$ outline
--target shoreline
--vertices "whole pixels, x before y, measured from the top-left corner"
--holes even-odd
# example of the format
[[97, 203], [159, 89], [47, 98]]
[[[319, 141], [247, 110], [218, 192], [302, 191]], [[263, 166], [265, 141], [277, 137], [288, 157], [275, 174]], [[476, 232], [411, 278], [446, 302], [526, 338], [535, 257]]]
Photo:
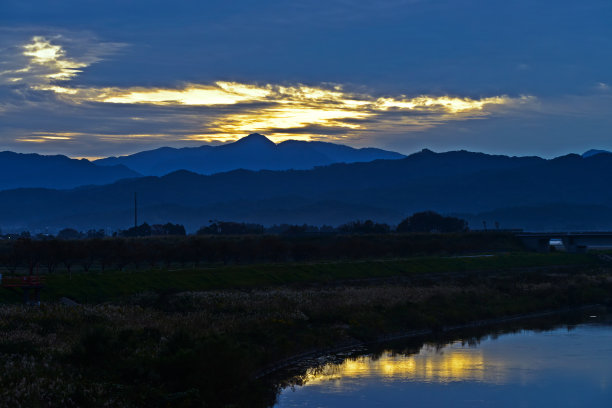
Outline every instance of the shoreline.
[[[0, 381], [7, 397], [17, 398], [21, 379], [38, 386], [28, 394], [32, 401], [56, 401], [55, 395], [80, 401], [80, 405], [166, 406], [170, 405], [222, 407], [233, 406], [272, 407], [280, 389], [298, 380], [311, 365], [379, 349], [424, 341], [447, 341], [464, 334], [474, 338], [488, 333], [480, 328], [498, 326], [500, 331], [561, 324], [564, 317], [547, 317], [612, 304], [612, 269], [589, 256], [532, 255], [523, 253], [474, 259], [422, 258], [379, 262], [225, 267], [212, 271], [167, 272], [148, 271], [82, 275], [49, 275], [48, 296], [40, 307], [1, 306], [0, 331], [6, 334], [0, 342], [0, 353], [11, 367]], [[69, 298], [82, 305], [66, 305], [46, 299]], [[578, 265], [559, 265], [561, 259]]]
[[357, 340], [339, 345], [329, 348], [307, 351], [279, 361], [257, 372], [252, 378], [255, 380], [259, 380], [305, 361], [341, 353], [346, 351], [358, 349], [364, 349], [370, 346], [391, 341], [415, 338], [434, 335], [473, 328], [484, 328], [488, 326], [494, 326], [501, 325], [506, 323], [568, 313], [597, 308], [606, 307], [604, 304], [591, 304], [582, 306], [564, 308], [502, 317], [473, 321], [468, 323], [460, 324], [444, 327], [437, 329], [423, 329], [413, 330], [382, 336], [370, 341], [361, 341]]

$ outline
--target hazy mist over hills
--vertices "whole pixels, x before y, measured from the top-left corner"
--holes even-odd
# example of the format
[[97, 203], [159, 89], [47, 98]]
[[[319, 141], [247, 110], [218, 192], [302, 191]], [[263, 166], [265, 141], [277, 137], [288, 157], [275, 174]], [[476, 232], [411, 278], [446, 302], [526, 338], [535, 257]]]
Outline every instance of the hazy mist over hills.
[[396, 223], [413, 212], [430, 209], [443, 213], [464, 215], [475, 228], [482, 228], [482, 221], [486, 220], [491, 228], [496, 220], [504, 228], [547, 229], [612, 229], [612, 219], [609, 215], [612, 201], [612, 191], [609, 187], [609, 176], [612, 172], [612, 154], [602, 153], [588, 157], [573, 154], [549, 160], [536, 157], [518, 157], [498, 156], [462, 151], [439, 153], [424, 150], [402, 159], [354, 163], [339, 163], [308, 170], [260, 171], [238, 170], [211, 175], [200, 175], [183, 169], [161, 177], [153, 176], [124, 179], [108, 185], [83, 187], [70, 190], [32, 189], [0, 191], [0, 224], [7, 229], [29, 228], [54, 230], [65, 227], [86, 228], [126, 228], [133, 224], [133, 196], [139, 194], [139, 221], [153, 223], [170, 221], [183, 224], [192, 231], [214, 219], [255, 222], [266, 224], [285, 223], [338, 224], [357, 219], [373, 219], [381, 222]]
[[59, 188], [57, 189], [70, 188], [92, 184], [107, 184], [124, 178], [139, 177], [142, 175], [122, 165], [115, 165], [107, 167], [98, 166], [86, 160], [78, 160], [59, 155], [53, 156], [45, 156], [37, 154], [23, 154], [5, 151], [0, 153], [0, 190], [17, 188], [36, 187]]
[[201, 174], [211, 174], [239, 169], [256, 170], [273, 170], [306, 169], [337, 163], [366, 162], [379, 159], [399, 159], [405, 157], [401, 154], [374, 148], [365, 148], [357, 149], [347, 146], [324, 142], [312, 142], [289, 140], [276, 144], [262, 135], [255, 133], [231, 143], [215, 146], [206, 145], [192, 148], [174, 148], [166, 147], [125, 156], [113, 157], [97, 160], [93, 163], [101, 166], [116, 165], [124, 165], [144, 175], [152, 175], [161, 176], [179, 170], [186, 170]]

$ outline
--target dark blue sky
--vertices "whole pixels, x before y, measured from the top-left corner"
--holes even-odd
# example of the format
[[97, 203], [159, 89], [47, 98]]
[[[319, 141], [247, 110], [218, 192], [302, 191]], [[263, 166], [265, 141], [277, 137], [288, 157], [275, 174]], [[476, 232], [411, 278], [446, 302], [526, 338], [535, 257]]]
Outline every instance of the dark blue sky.
[[[181, 146], [228, 140], [259, 130], [276, 140], [298, 137], [388, 148], [406, 153], [425, 147], [442, 150], [462, 148], [496, 153], [554, 155], [593, 148], [612, 148], [612, 1], [597, 0], [585, 2], [565, 1], [428, 0], [328, 1], [44, 1], [3, 0], [0, 4], [0, 148], [15, 150], [63, 153], [75, 156], [104, 156], [166, 145]], [[221, 91], [232, 95], [230, 101], [209, 98]], [[235, 91], [236, 84], [256, 88], [254, 92]], [[207, 95], [193, 94], [193, 89], [206, 89]], [[159, 90], [171, 92], [159, 99]], [[454, 100], [468, 103], [458, 108]]]

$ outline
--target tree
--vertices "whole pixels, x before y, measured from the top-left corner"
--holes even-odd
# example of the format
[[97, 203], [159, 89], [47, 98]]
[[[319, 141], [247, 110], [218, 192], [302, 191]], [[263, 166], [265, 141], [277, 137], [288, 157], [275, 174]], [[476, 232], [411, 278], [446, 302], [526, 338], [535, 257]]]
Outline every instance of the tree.
[[88, 239], [100, 238], [104, 238], [106, 235], [104, 229], [100, 229], [96, 230], [95, 229], [91, 229], [87, 231], [87, 235], [86, 233]]
[[0, 261], [3, 265], [10, 273], [14, 274], [17, 269], [21, 263], [20, 255], [16, 251], [14, 245], [6, 245], [1, 247], [0, 257]]
[[66, 240], [75, 240], [80, 239], [82, 238], [82, 234], [78, 231], [76, 229], [70, 228], [65, 228], [60, 231], [57, 235], [57, 239]]
[[69, 279], [71, 279], [72, 273], [72, 267], [76, 261], [79, 252], [83, 246], [81, 241], [76, 242], [58, 241], [57, 244], [57, 255], [60, 261], [66, 268], [69, 275]]
[[115, 242], [118, 240], [100, 239], [94, 239], [88, 242], [87, 247], [92, 255], [94, 253], [98, 261], [102, 272], [104, 272], [107, 266], [111, 264], [114, 259], [115, 249]]
[[355, 221], [344, 224], [338, 227], [338, 231], [343, 233], [362, 234], [366, 234], [387, 233], [390, 229], [389, 225], [382, 223], [376, 223], [371, 220], [364, 221]]
[[87, 240], [84, 241], [80, 241], [74, 254], [77, 258], [82, 268], [85, 272], [89, 271], [95, 260], [97, 251], [100, 246], [101, 239], [95, 238]]
[[37, 246], [31, 239], [27, 238], [20, 238], [15, 242], [14, 247], [15, 254], [17, 258], [20, 262], [24, 264], [28, 270], [29, 275], [33, 275], [34, 271], [40, 260], [40, 254], [38, 250]]
[[126, 237], [135, 237], [150, 236], [152, 232], [152, 228], [147, 223], [143, 223], [142, 225], [129, 228], [128, 230], [123, 230], [119, 232], [119, 236]]
[[258, 224], [242, 223], [234, 222], [214, 221], [208, 226], [202, 227], [197, 231], [197, 235], [238, 235], [257, 234], [261, 234], [265, 231], [263, 225]]
[[165, 224], [156, 224], [151, 227], [151, 235], [156, 236], [168, 235], [173, 236], [186, 236], [186, 231], [183, 225], [177, 224], [167, 223]]
[[460, 218], [443, 216], [433, 211], [422, 212], [416, 213], [402, 221], [398, 226], [396, 230], [398, 232], [462, 232], [468, 230], [468, 225], [466, 221]]
[[58, 239], [54, 239], [43, 242], [38, 242], [35, 249], [40, 255], [40, 263], [45, 267], [46, 267], [49, 274], [54, 273], [58, 264], [62, 261], [60, 257], [61, 247], [61, 243]]

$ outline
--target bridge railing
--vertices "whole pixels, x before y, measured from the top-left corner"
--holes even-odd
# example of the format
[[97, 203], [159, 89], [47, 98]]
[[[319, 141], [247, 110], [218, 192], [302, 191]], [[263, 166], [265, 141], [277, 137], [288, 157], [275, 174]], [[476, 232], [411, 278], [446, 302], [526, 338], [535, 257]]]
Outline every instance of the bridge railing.
[[40, 288], [44, 286], [45, 280], [45, 276], [32, 275], [27, 276], [9, 277], [0, 277], [2, 287], [11, 287], [34, 288]]

